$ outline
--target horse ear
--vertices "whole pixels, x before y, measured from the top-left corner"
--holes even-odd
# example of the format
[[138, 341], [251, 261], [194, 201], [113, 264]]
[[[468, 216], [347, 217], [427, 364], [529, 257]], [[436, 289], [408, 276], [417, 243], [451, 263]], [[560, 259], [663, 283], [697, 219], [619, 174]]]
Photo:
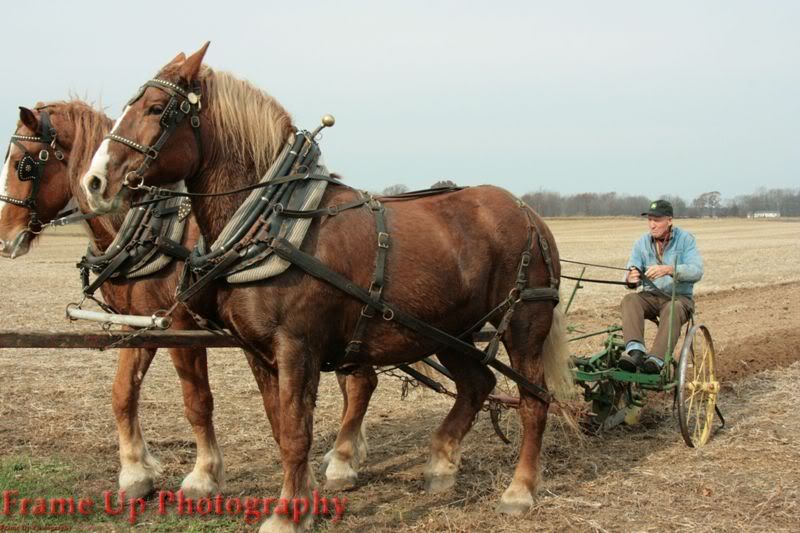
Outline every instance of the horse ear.
[[196, 79], [200, 69], [205, 54], [210, 43], [208, 40], [199, 50], [187, 58], [185, 62], [181, 66], [178, 73], [185, 79], [189, 81]]
[[173, 59], [167, 63], [167, 65], [171, 65], [176, 63], [185, 61], [186, 57], [184, 53], [180, 51]]
[[20, 121], [28, 128], [34, 132], [38, 132], [39, 128], [39, 122], [36, 116], [33, 111], [23, 106], [19, 106], [20, 114]]

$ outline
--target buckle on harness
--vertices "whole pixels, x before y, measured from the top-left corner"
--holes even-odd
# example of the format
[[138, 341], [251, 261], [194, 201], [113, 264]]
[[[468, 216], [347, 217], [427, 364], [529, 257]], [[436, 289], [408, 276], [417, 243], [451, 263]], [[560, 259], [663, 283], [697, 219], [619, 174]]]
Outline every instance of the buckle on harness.
[[370, 286], [369, 289], [370, 298], [375, 301], [379, 301], [382, 291], [383, 287], [373, 282]]
[[379, 232], [378, 235], [378, 247], [381, 248], [388, 249], [389, 247], [389, 234], [385, 232]]
[[338, 205], [327, 206], [327, 211], [330, 216], [334, 216], [340, 213]]
[[[369, 305], [365, 305], [362, 309], [361, 312], [361, 316], [365, 318], [372, 318], [376, 315], [374, 311]], [[359, 341], [352, 341], [355, 342], [361, 342]]]

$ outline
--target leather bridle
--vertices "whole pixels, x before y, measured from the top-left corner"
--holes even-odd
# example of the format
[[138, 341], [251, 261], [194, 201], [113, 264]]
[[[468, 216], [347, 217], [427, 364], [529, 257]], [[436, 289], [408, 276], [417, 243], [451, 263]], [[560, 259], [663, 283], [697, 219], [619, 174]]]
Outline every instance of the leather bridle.
[[[30, 136], [14, 134], [11, 137], [11, 143], [18, 147], [24, 154], [16, 166], [17, 176], [20, 181], [31, 181], [31, 190], [27, 198], [22, 199], [0, 194], [0, 201], [28, 209], [30, 213], [28, 228], [33, 234], [41, 231], [43, 227], [36, 210], [36, 200], [47, 161], [49, 161], [50, 155], [47, 147], [40, 150], [36, 158], [25, 148], [22, 142], [29, 142], [45, 144], [52, 149], [57, 160], [63, 161], [64, 155], [57, 143], [57, 133], [51, 122], [47, 111], [42, 110], [40, 114], [38, 136]], [[6, 160], [10, 154], [10, 147], [6, 155]]]
[[123, 186], [133, 190], [138, 189], [143, 185], [144, 175], [152, 162], [157, 159], [161, 150], [176, 128], [186, 117], [190, 117], [190, 121], [202, 159], [202, 143], [200, 135], [200, 120], [199, 113], [202, 107], [200, 100], [201, 95], [199, 82], [195, 82], [191, 90], [187, 90], [176, 84], [165, 80], [155, 78], [146, 82], [126, 105], [130, 106], [141, 98], [148, 87], [153, 87], [163, 91], [170, 95], [170, 99], [160, 117], [161, 133], [152, 146], [146, 146], [112, 132], [106, 135], [105, 138], [122, 144], [142, 154], [146, 157], [137, 170], [129, 172], [124, 177]]

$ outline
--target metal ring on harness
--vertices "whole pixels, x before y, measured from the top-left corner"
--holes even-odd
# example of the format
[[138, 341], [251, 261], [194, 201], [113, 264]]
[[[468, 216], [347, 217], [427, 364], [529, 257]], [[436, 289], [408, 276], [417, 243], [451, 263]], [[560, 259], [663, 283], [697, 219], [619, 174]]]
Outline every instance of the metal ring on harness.
[[123, 181], [123, 185], [128, 188], [132, 190], [137, 190], [141, 188], [143, 184], [144, 179], [139, 173], [135, 171], [130, 171], [125, 177]]
[[386, 307], [383, 312], [382, 316], [385, 321], [389, 321], [393, 320], [395, 315], [394, 311], [390, 308]]
[[28, 223], [27, 229], [30, 233], [34, 235], [39, 235], [45, 230], [46, 226], [36, 217], [32, 215]]

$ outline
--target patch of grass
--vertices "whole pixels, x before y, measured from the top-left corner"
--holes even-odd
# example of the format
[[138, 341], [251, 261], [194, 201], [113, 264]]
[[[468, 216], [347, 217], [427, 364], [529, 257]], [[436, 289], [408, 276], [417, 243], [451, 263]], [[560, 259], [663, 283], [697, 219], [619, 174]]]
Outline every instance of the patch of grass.
[[[139, 514], [134, 525], [128, 522], [130, 504], [125, 504], [122, 514], [112, 515], [106, 512], [104, 494], [90, 494], [80, 491], [84, 477], [76, 466], [59, 458], [36, 459], [26, 456], [13, 456], [0, 459], [0, 526], [22, 528], [18, 530], [109, 530], [122, 531], [145, 528], [149, 531], [166, 532], [170, 531], [207, 532], [252, 530], [254, 526], [245, 524], [243, 516], [201, 517], [179, 516], [172, 505], [163, 516], [158, 514], [158, 498], [147, 499], [143, 513]], [[53, 508], [51, 500], [70, 499], [74, 501], [74, 513], [69, 513], [69, 504], [65, 502], [65, 511], [61, 511], [60, 503], [56, 502]], [[81, 499], [93, 501], [86, 515], [79, 514], [78, 506]], [[7, 494], [10, 504], [10, 513], [3, 514], [4, 494]], [[115, 493], [111, 497], [112, 508], [119, 508]], [[23, 499], [33, 500], [25, 503], [25, 513], [22, 510]], [[40, 512], [34, 515], [38, 503]], [[43, 504], [45, 512], [41, 512]]]
[[[7, 499], [9, 504], [9, 513], [0, 515], [0, 525], [50, 529], [54, 526], [78, 526], [85, 525], [93, 520], [93, 515], [83, 516], [78, 513], [77, 504], [80, 497], [73, 492], [79, 478], [73, 467], [66, 462], [53, 458], [43, 461], [24, 456], [12, 456], [0, 460], [0, 513], [4, 512], [4, 506]], [[63, 516], [50, 514], [51, 499], [75, 498], [75, 514]], [[37, 512], [41, 507], [40, 498], [45, 500], [46, 513]], [[34, 501], [24, 502], [26, 498]], [[55, 512], [59, 510], [56, 503]]]

